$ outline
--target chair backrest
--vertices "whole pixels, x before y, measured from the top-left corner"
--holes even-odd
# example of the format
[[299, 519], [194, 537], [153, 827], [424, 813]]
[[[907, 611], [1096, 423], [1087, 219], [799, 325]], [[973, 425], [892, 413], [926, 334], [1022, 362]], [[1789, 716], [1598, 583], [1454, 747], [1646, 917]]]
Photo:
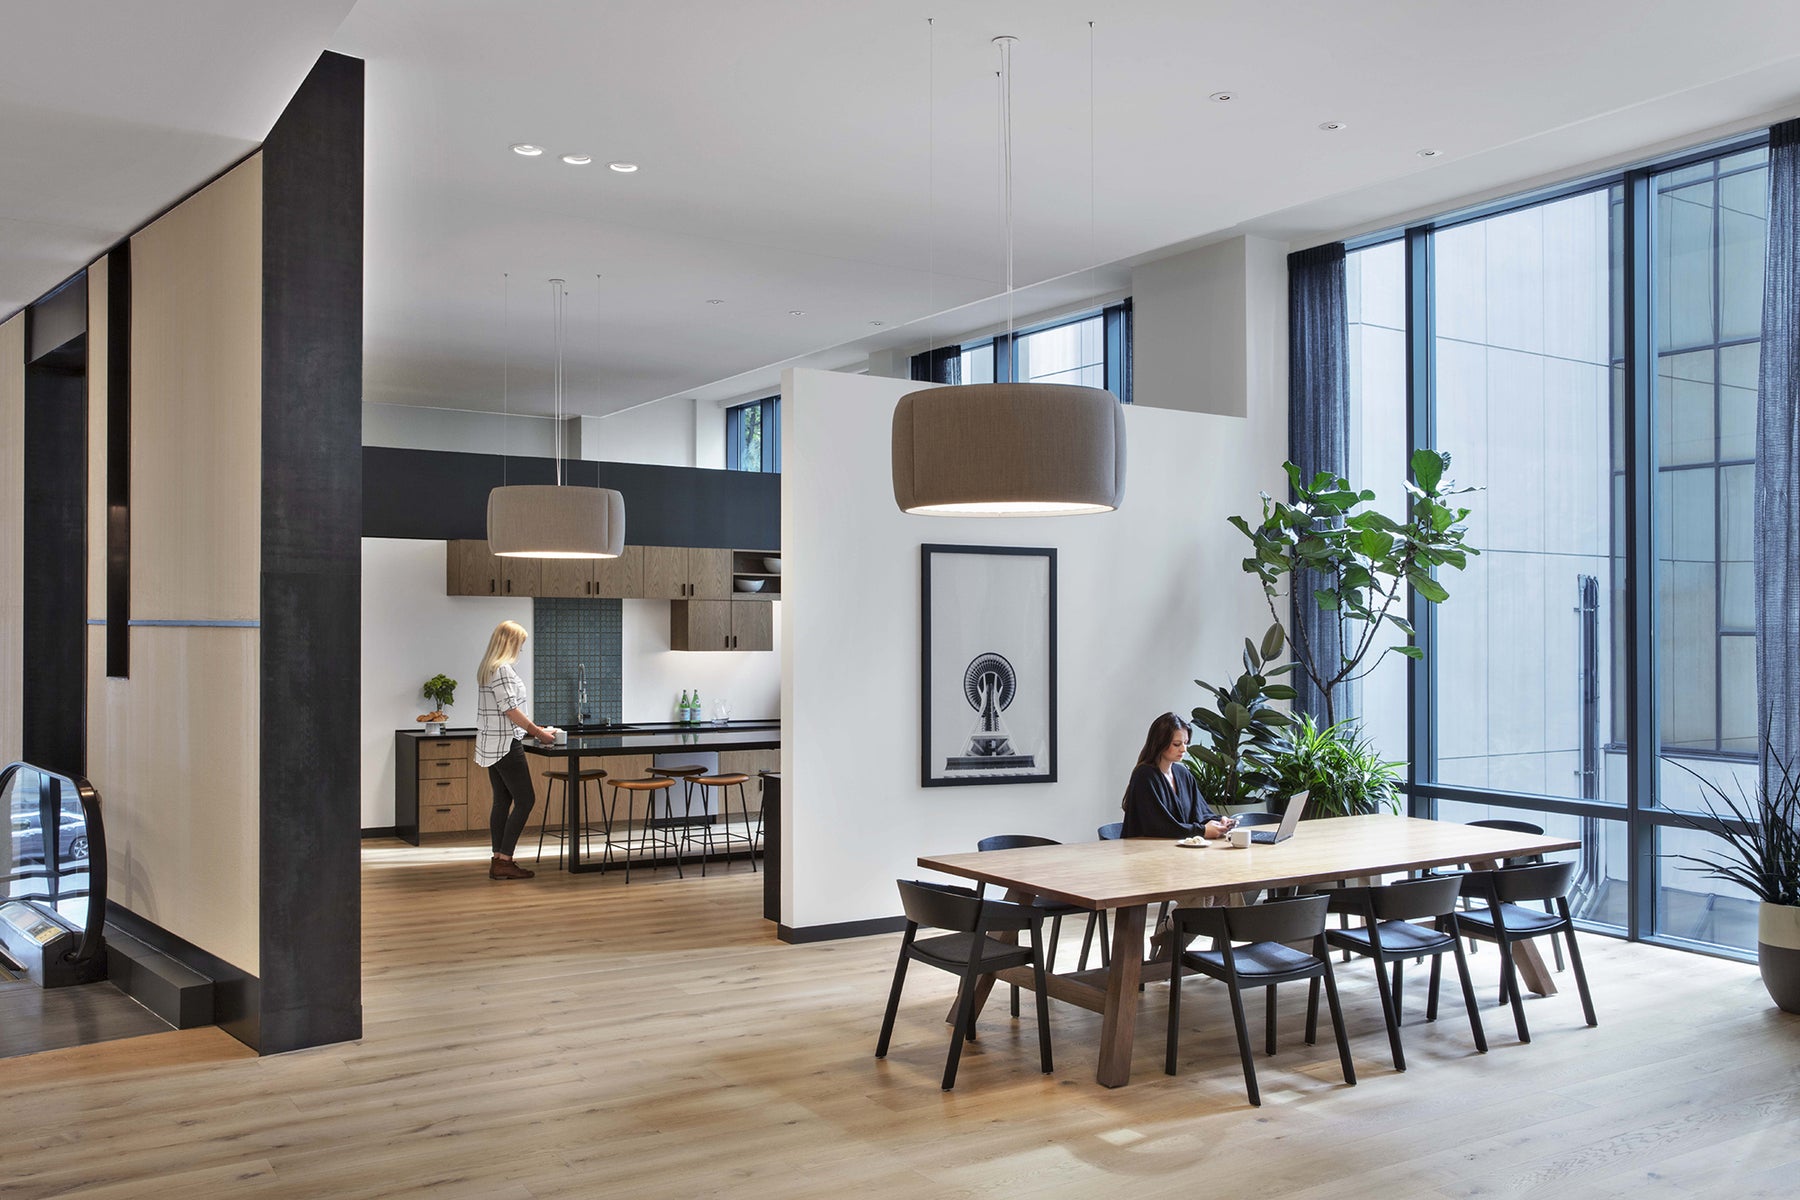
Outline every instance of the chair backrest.
[[1032, 835], [995, 835], [980, 840], [977, 850], [982, 852], [1030, 847], [1059, 845], [1060, 843], [1053, 839]]
[[1271, 812], [1253, 812], [1249, 813], [1235, 814], [1236, 825], [1247, 827], [1279, 825], [1283, 815]]
[[1564, 897], [1569, 893], [1576, 864], [1572, 862], [1555, 862], [1539, 865], [1508, 868], [1492, 872], [1495, 893], [1502, 902], [1516, 903]]
[[918, 926], [960, 932], [971, 932], [977, 927], [982, 901], [972, 889], [929, 881], [898, 880], [897, 884], [906, 918]]
[[1472, 827], [1486, 828], [1537, 835], [1542, 835], [1544, 831], [1543, 827], [1529, 822], [1509, 819], [1483, 819], [1465, 823]]
[[1453, 910], [1461, 889], [1461, 881], [1458, 877], [1446, 876], [1403, 881], [1368, 889], [1377, 921], [1402, 921], [1445, 915]]
[[1099, 840], [1123, 840], [1123, 822], [1116, 822], [1099, 826], [1097, 831]]
[[1179, 932], [1226, 937], [1235, 942], [1299, 942], [1318, 937], [1324, 931], [1329, 900], [1327, 895], [1320, 894], [1267, 902], [1245, 907], [1178, 908], [1173, 917]]

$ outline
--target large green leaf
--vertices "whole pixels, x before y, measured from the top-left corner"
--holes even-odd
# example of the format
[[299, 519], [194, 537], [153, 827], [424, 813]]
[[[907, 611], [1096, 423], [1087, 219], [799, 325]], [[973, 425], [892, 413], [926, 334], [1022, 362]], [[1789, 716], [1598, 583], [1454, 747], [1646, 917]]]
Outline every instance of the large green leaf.
[[1285, 637], [1282, 627], [1278, 624], [1272, 624], [1264, 635], [1261, 647], [1261, 657], [1266, 662], [1274, 659], [1281, 653], [1285, 643]]
[[1435, 492], [1449, 463], [1449, 456], [1433, 450], [1422, 448], [1414, 451], [1410, 463], [1414, 477], [1426, 492]]

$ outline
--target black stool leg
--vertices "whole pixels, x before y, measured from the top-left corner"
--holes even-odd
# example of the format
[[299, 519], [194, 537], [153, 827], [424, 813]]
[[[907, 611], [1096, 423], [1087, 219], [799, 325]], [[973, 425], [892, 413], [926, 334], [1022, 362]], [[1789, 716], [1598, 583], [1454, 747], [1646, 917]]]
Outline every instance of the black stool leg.
[[543, 843], [547, 831], [548, 815], [550, 807], [549, 798], [551, 784], [554, 780], [546, 780], [546, 795], [540, 822], [540, 836], [534, 861], [534, 868], [541, 864], [541, 855]]
[[683, 867], [681, 847], [679, 839], [673, 835], [674, 822], [673, 811], [673, 791], [672, 787], [663, 791], [665, 811], [667, 815], [668, 823], [665, 828], [671, 831], [667, 839], [667, 843], [674, 855], [678, 878], [685, 878]]
[[754, 846], [754, 834], [750, 821], [747, 805], [747, 797], [744, 784], [740, 783], [736, 785], [739, 791], [740, 807], [744, 820], [747, 855], [753, 874], [758, 870], [755, 857]]

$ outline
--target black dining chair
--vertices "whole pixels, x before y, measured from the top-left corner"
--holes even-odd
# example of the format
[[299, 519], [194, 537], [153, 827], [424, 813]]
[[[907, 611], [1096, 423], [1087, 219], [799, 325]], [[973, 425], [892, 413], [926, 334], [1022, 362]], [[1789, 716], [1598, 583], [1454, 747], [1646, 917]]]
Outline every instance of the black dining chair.
[[[1487, 1053], [1487, 1044], [1458, 928], [1457, 904], [1461, 881], [1454, 877], [1432, 877], [1380, 886], [1346, 887], [1326, 893], [1330, 911], [1358, 915], [1364, 920], [1361, 928], [1333, 930], [1326, 935], [1328, 944], [1372, 959], [1395, 1068], [1407, 1070], [1400, 1035], [1402, 1000], [1402, 965], [1407, 958], [1432, 957], [1426, 1018], [1436, 1021], [1442, 958], [1447, 952], [1454, 956], [1472, 1034], [1478, 1052]], [[1316, 1020], [1317, 990], [1310, 997], [1309, 1025]], [[1431, 925], [1415, 923], [1429, 917]]]
[[[1530, 1042], [1512, 951], [1513, 943], [1562, 933], [1567, 942], [1569, 965], [1575, 977], [1586, 1023], [1591, 1027], [1597, 1023], [1567, 900], [1576, 865], [1570, 861], [1463, 873], [1450, 877], [1459, 880], [1461, 895], [1481, 904], [1457, 915], [1458, 925], [1465, 935], [1470, 932], [1497, 943], [1501, 957], [1501, 1002], [1511, 1001], [1519, 1041]], [[1549, 901], [1550, 913], [1524, 904]]]
[[[1318, 895], [1271, 901], [1251, 907], [1177, 908], [1173, 917], [1176, 938], [1207, 937], [1217, 939], [1214, 951], [1182, 951], [1172, 961], [1165, 1073], [1176, 1075], [1180, 1013], [1181, 977], [1184, 969], [1213, 977], [1227, 984], [1249, 1101], [1260, 1107], [1260, 1096], [1241, 992], [1247, 988], [1266, 987], [1265, 1037], [1267, 1053], [1276, 1053], [1277, 985], [1311, 980], [1311, 995], [1305, 1041], [1310, 1045], [1316, 1042], [1316, 1000], [1321, 979], [1327, 995], [1345, 1083], [1353, 1086], [1356, 1081], [1326, 939], [1327, 896]], [[1293, 948], [1288, 943], [1311, 942], [1311, 954]]]
[[[1542, 835], [1546, 832], [1543, 827], [1534, 823], [1508, 818], [1491, 818], [1466, 822], [1470, 826], [1536, 835]], [[1542, 854], [1533, 854], [1507, 858], [1502, 865], [1508, 867], [1540, 864], [1545, 861]], [[1561, 945], [1553, 940], [1552, 949], [1557, 971], [1566, 970]], [[1544, 907], [1546, 912], [1554, 912], [1547, 900]], [[1475, 952], [1475, 943], [1470, 941], [1470, 952]]]
[[[974, 996], [979, 978], [1003, 969], [1030, 965], [1034, 971], [1042, 1073], [1053, 1073], [1042, 939], [1043, 913], [1034, 907], [981, 898], [970, 888], [925, 881], [896, 881], [907, 921], [875, 1056], [882, 1060], [888, 1050], [909, 960], [915, 960], [960, 977], [955, 1024], [941, 1087], [947, 1091], [953, 1088], [964, 1041], [975, 1039]], [[990, 932], [1030, 932], [1030, 947], [998, 941]], [[921, 928], [946, 930], [943, 935], [921, 939], [917, 935]]]
[[1123, 840], [1123, 822], [1114, 822], [1099, 826], [1097, 831], [1098, 841]]
[[[1101, 966], [1109, 966], [1110, 958], [1105, 922], [1098, 911], [1044, 898], [1036, 898], [1032, 904], [1052, 921], [1045, 958], [1047, 970], [1054, 972], [1062, 918], [1066, 916], [1088, 917], [1078, 961], [1078, 970], [1086, 970], [1097, 926], [1100, 934]], [[1053, 839], [1032, 835], [993, 835], [978, 842], [978, 852], [984, 852], [1063, 844]], [[1019, 988], [1014, 984], [1011, 989], [1011, 1016], [1019, 1016]]]

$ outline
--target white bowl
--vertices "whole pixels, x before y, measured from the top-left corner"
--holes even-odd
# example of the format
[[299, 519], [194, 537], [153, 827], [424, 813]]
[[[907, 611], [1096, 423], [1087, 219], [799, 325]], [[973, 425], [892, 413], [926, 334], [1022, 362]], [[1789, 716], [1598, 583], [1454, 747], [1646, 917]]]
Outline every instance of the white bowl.
[[782, 567], [782, 561], [779, 557], [763, 558], [763, 565], [766, 571], [772, 574], [780, 574]]
[[761, 579], [740, 579], [734, 581], [736, 589], [743, 592], [757, 592], [763, 589], [765, 581]]

